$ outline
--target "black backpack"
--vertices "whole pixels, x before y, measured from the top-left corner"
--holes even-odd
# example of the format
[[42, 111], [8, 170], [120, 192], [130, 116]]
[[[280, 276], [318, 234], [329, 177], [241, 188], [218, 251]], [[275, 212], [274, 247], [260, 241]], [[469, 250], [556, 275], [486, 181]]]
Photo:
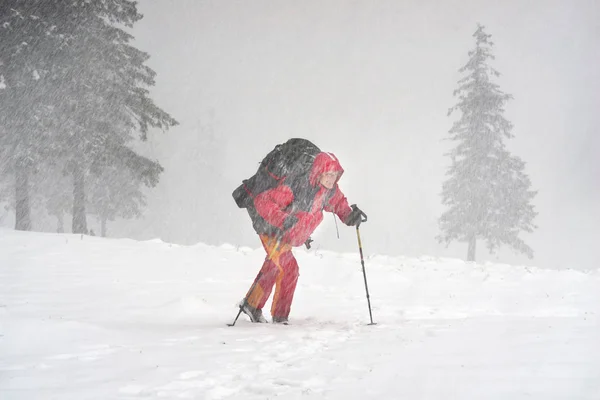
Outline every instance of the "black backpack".
[[[319, 148], [307, 139], [293, 138], [282, 144], [279, 144], [263, 158], [256, 173], [251, 177], [243, 181], [241, 185], [233, 191], [232, 195], [238, 207], [247, 209], [253, 222], [253, 226], [257, 233], [272, 233], [274, 228], [258, 215], [254, 207], [254, 199], [258, 194], [284, 183], [291, 188], [296, 199], [310, 199], [303, 192], [300, 196], [298, 191], [305, 191], [310, 189], [309, 176], [316, 155], [321, 152]], [[306, 208], [307, 205], [301, 205], [300, 208]]]

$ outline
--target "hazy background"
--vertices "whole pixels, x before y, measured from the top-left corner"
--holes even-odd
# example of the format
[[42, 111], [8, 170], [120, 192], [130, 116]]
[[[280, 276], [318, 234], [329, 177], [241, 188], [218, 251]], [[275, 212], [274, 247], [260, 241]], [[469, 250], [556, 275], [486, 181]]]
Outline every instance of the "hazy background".
[[[539, 195], [534, 199], [539, 230], [523, 237], [536, 253], [532, 261], [505, 248], [491, 257], [479, 241], [477, 259], [560, 268], [598, 268], [600, 237], [600, 131], [600, 3], [596, 1], [321, 1], [255, 1], [141, 0], [138, 7], [145, 17], [135, 26], [136, 46], [151, 55], [148, 65], [157, 72], [157, 84], [152, 90], [154, 100], [181, 123], [168, 133], [153, 132], [143, 150], [166, 168], [158, 187], [149, 193], [145, 219], [109, 224], [109, 234], [143, 239], [154, 237], [177, 243], [227, 243], [256, 247], [260, 245], [245, 211], [237, 208], [230, 195], [241, 180], [253, 174], [261, 158], [278, 143], [292, 137], [305, 137], [338, 156], [346, 172], [339, 184], [351, 203], [356, 203], [369, 215], [369, 222], [361, 227], [365, 252], [396, 255], [466, 256], [466, 244], [441, 245], [436, 242], [437, 220], [443, 210], [439, 194], [449, 160], [444, 155], [452, 144], [445, 139], [455, 117], [447, 117], [447, 110], [456, 103], [452, 95], [474, 43], [472, 35], [480, 22], [495, 42], [493, 66], [503, 74], [495, 82], [515, 99], [507, 104], [506, 116], [514, 125], [515, 138], [507, 142], [509, 149], [527, 163], [526, 171]], [[355, 231], [338, 222], [341, 239], [337, 239], [333, 218], [329, 214], [314, 236], [316, 248], [353, 252], [356, 248]]]
[[[182, 124], [167, 134], [155, 133], [148, 154], [160, 160], [166, 170], [159, 188], [150, 194], [147, 218], [130, 226], [119, 226], [116, 233], [160, 237], [171, 242], [194, 243], [199, 241], [260, 246], [244, 210], [237, 209], [230, 195], [239, 182], [253, 173], [262, 157], [275, 145], [291, 137], [305, 137], [339, 157], [346, 172], [340, 184], [347, 197], [366, 211], [370, 219], [362, 228], [365, 250], [369, 253], [466, 257], [466, 244], [452, 244], [448, 249], [436, 243], [437, 220], [443, 210], [439, 194], [449, 160], [444, 155], [451, 143], [444, 140], [453, 121], [446, 112], [456, 102], [452, 95], [461, 76], [457, 70], [467, 62], [477, 22], [483, 24], [494, 39], [496, 59], [493, 66], [503, 74], [496, 82], [516, 99], [507, 105], [506, 116], [514, 125], [515, 138], [507, 143], [512, 152], [524, 160], [535, 191], [538, 231], [524, 237], [536, 253], [532, 262], [505, 249], [490, 258], [480, 242], [478, 258], [556, 267], [598, 267], [600, 236], [600, 175], [598, 127], [600, 123], [600, 7], [597, 1], [251, 1], [144, 0], [138, 5], [145, 18], [135, 27], [136, 44], [151, 55], [149, 64], [158, 74], [153, 97]], [[340, 240], [336, 236], [333, 218], [329, 216], [315, 236], [316, 246], [341, 251], [354, 251], [357, 242], [353, 230], [339, 224]]]

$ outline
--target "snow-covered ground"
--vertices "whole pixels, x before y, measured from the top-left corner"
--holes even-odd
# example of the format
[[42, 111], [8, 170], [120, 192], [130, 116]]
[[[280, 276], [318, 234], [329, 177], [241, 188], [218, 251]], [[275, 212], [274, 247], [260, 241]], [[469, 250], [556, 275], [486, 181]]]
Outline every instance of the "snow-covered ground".
[[249, 323], [243, 315], [234, 328], [225, 326], [236, 316], [236, 304], [243, 296], [264, 258], [263, 249], [173, 245], [159, 241], [112, 240], [85, 236], [15, 232], [0, 229], [0, 399], [258, 399], [516, 399], [600, 399], [600, 272], [557, 271], [496, 264], [479, 265], [451, 259], [370, 256], [365, 260], [375, 324], [371, 327], [359, 255], [296, 250], [301, 274], [289, 326]]

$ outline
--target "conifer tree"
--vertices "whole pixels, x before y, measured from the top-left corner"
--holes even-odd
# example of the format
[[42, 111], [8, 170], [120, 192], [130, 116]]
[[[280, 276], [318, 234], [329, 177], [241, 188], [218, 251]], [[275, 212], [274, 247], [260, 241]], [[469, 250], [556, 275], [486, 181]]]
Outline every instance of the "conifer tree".
[[29, 212], [29, 175], [33, 170], [64, 162], [64, 173], [71, 175], [73, 190], [73, 233], [86, 233], [86, 178], [95, 164], [103, 164], [106, 159], [118, 157], [119, 166], [131, 167], [139, 182], [146, 180], [156, 181], [163, 168], [155, 162], [141, 162], [142, 157], [130, 149], [135, 132], [139, 132], [139, 139], [145, 140], [150, 126], [165, 130], [178, 123], [150, 99], [147, 87], [154, 85], [155, 72], [145, 65], [148, 55], [129, 44], [133, 37], [123, 29], [130, 28], [142, 17], [137, 11], [136, 2], [128, 0], [95, 1], [75, 0], [8, 0], [0, 5], [0, 14], [7, 17], [0, 26], [0, 109], [0, 173], [15, 175], [17, 229], [30, 229]]
[[[92, 164], [101, 164], [107, 159], [116, 159], [117, 164], [130, 168], [140, 182], [149, 174], [157, 174], [152, 179], [157, 179], [162, 167], [153, 162], [139, 162], [142, 158], [128, 147], [134, 138], [133, 132], [140, 132], [139, 138], [145, 141], [149, 126], [165, 130], [177, 123], [171, 116], [154, 104], [146, 87], [154, 85], [155, 72], [144, 64], [150, 56], [130, 45], [132, 36], [120, 27], [130, 27], [142, 17], [137, 10], [135, 2], [127, 0], [116, 0], [109, 2], [80, 2], [75, 24], [67, 25], [72, 35], [62, 54], [61, 60], [71, 60], [60, 73], [63, 80], [70, 80], [70, 84], [64, 87], [64, 95], [61, 107], [64, 113], [74, 112], [77, 117], [76, 123], [60, 141], [65, 143], [74, 182], [73, 232], [83, 232], [87, 230], [85, 214], [85, 179], [90, 173]], [[149, 170], [141, 170], [146, 165]]]
[[460, 119], [455, 122], [449, 132], [449, 139], [457, 143], [449, 153], [451, 164], [446, 174], [448, 179], [443, 183], [442, 202], [448, 209], [439, 218], [441, 233], [438, 237], [438, 241], [448, 244], [455, 241], [468, 243], [467, 261], [475, 261], [477, 239], [486, 241], [487, 249], [492, 253], [500, 246], [506, 245], [532, 258], [533, 250], [518, 236], [522, 232], [531, 232], [536, 228], [533, 222], [536, 213], [531, 202], [537, 192], [531, 191], [531, 183], [524, 171], [525, 163], [518, 157], [510, 154], [503, 141], [512, 138], [512, 125], [504, 116], [504, 106], [513, 96], [502, 92], [497, 84], [491, 80], [500, 74], [488, 64], [493, 58], [491, 37], [480, 24], [474, 34], [475, 48], [469, 52], [469, 61], [459, 71], [466, 74], [459, 82], [454, 94], [458, 99], [457, 104], [449, 110], [448, 115], [460, 111]]
[[14, 196], [13, 202], [16, 213], [15, 230], [30, 230], [32, 226], [30, 215], [30, 175], [53, 147], [45, 126], [53, 113], [51, 101], [45, 79], [51, 67], [51, 51], [58, 46], [59, 37], [53, 24], [42, 18], [38, 10], [39, 1], [5, 0], [0, 3], [0, 172], [9, 184]]

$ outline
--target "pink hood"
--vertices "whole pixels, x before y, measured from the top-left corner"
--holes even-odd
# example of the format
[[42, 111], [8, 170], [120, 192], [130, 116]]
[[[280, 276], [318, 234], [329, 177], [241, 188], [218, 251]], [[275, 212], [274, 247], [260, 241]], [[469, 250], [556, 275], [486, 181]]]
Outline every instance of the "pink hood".
[[323, 173], [328, 172], [339, 172], [336, 182], [340, 179], [344, 171], [336, 156], [334, 154], [325, 152], [320, 152], [315, 158], [309, 177], [309, 182], [313, 187], [317, 185], [320, 177]]

